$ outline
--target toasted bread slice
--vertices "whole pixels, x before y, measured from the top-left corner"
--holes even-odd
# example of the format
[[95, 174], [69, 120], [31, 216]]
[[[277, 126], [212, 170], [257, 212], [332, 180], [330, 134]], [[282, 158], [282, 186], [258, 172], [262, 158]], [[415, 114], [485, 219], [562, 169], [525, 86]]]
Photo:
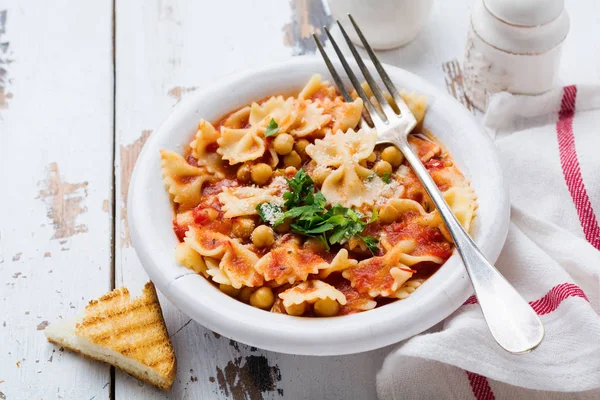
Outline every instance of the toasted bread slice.
[[57, 321], [45, 329], [46, 336], [49, 341], [97, 360], [111, 364], [140, 379], [165, 390], [170, 389], [176, 374], [176, 361], [173, 348], [166, 328], [155, 288], [151, 281], [145, 285], [142, 296], [131, 300], [127, 288], [118, 288], [106, 294], [97, 300], [92, 300], [86, 307], [83, 315], [66, 320]]

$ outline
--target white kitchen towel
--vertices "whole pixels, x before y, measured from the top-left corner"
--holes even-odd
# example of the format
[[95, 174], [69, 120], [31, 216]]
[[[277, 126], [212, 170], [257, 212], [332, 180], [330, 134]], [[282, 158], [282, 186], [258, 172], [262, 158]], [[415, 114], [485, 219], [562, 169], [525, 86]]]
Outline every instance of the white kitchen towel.
[[510, 355], [496, 344], [487, 328], [474, 296], [435, 329], [407, 340], [389, 355], [377, 377], [377, 388], [380, 399], [588, 399], [600, 399], [600, 207], [600, 86], [568, 86], [537, 96], [519, 96], [502, 93], [491, 97], [484, 121], [485, 128], [495, 139], [509, 186], [512, 206], [508, 239], [496, 265], [503, 274], [530, 303], [545, 325], [546, 335], [540, 346], [530, 354]]

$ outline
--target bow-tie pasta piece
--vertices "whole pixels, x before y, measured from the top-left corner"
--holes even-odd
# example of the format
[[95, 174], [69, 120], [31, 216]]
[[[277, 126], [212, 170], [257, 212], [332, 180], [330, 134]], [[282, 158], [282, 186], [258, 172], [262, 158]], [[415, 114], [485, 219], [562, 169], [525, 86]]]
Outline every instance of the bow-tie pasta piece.
[[176, 153], [165, 150], [161, 150], [161, 161], [163, 176], [169, 192], [173, 197], [174, 202], [178, 204], [180, 212], [193, 207], [200, 202], [202, 194], [202, 187], [204, 183], [216, 179], [205, 168], [201, 168], [190, 165], [183, 157]]
[[[475, 193], [470, 186], [455, 186], [443, 192], [443, 196], [455, 216], [466, 231], [469, 232], [471, 228], [471, 224], [474, 217], [477, 206]], [[441, 232], [447, 241], [453, 242], [451, 236], [438, 211], [435, 209], [435, 217], [438, 222], [438, 226]]]
[[212, 276], [214, 281], [215, 276], [226, 277], [229, 282], [217, 282], [230, 285], [237, 289], [246, 286], [252, 287], [262, 285], [263, 281], [262, 277], [256, 271], [254, 267], [259, 260], [258, 256], [247, 247], [223, 234], [205, 229], [192, 228], [186, 234], [185, 243], [202, 256], [220, 260], [219, 265], [222, 274], [218, 273], [214, 268], [208, 268], [207, 273]]
[[333, 100], [336, 98], [340, 97], [337, 93], [335, 88], [326, 81], [322, 81], [322, 78], [320, 74], [314, 74], [309, 81], [301, 91], [298, 96], [298, 100], [305, 100], [320, 101], [326, 98]]
[[414, 271], [403, 262], [407, 261], [406, 254], [414, 249], [415, 244], [412, 241], [408, 240], [399, 243], [395, 246], [383, 256], [376, 256], [359, 262], [357, 266], [343, 271], [342, 276], [350, 281], [353, 287], [360, 293], [367, 293], [372, 297], [380, 296], [389, 297], [394, 296], [397, 289], [413, 275]]
[[220, 259], [224, 254], [227, 249], [226, 247], [230, 240], [230, 238], [224, 234], [206, 229], [194, 228], [189, 229], [186, 233], [186, 236], [184, 240], [190, 247], [204, 257], [210, 257]]
[[283, 300], [283, 305], [287, 313], [293, 315], [297, 313], [298, 306], [308, 304], [314, 304], [320, 300], [324, 300], [327, 299], [335, 301], [342, 306], [346, 304], [346, 299], [344, 295], [334, 287], [320, 280], [308, 280], [297, 285], [279, 294], [279, 298]]
[[227, 160], [232, 165], [257, 159], [263, 156], [266, 147], [264, 140], [259, 132], [259, 128], [255, 127], [244, 129], [234, 129], [225, 127], [221, 127], [221, 136], [217, 141], [219, 147], [216, 152], [222, 156], [222, 160]]
[[190, 244], [183, 242], [178, 244], [175, 251], [175, 258], [179, 263], [188, 268], [194, 271], [199, 274], [201, 274], [207, 278], [210, 276], [207, 273], [207, 267], [202, 256], [197, 252], [191, 248]]
[[256, 271], [255, 266], [259, 262], [259, 257], [246, 246], [232, 239], [228, 242], [228, 247], [219, 264], [220, 269], [227, 275], [231, 282], [230, 285], [239, 290], [243, 286], [252, 287], [261, 286], [263, 283], [263, 277]]
[[221, 193], [217, 196], [222, 206], [222, 210], [225, 211], [224, 218], [232, 218], [240, 216], [257, 215], [256, 207], [260, 204], [267, 203], [277, 206], [283, 206], [284, 202], [282, 195], [287, 189], [287, 181], [282, 177], [277, 177], [266, 187], [249, 187], [245, 186], [239, 187], [225, 187]]
[[225, 188], [218, 196], [219, 201], [223, 204], [222, 210], [225, 211], [224, 218], [232, 218], [240, 216], [257, 215], [256, 207], [260, 204], [267, 203], [283, 206], [283, 199], [277, 195], [277, 189], [273, 188], [243, 187], [238, 187], [234, 188]]
[[216, 151], [217, 141], [220, 136], [220, 132], [215, 129], [212, 124], [204, 120], [200, 120], [198, 124], [198, 130], [194, 139], [190, 144], [191, 150], [191, 154], [197, 161], [197, 165], [204, 167], [218, 178], [224, 178], [223, 170], [223, 162], [221, 157]]
[[395, 293], [395, 297], [401, 300], [408, 298], [410, 294], [411, 294], [417, 289], [421, 286], [425, 279], [410, 279], [402, 285]]
[[318, 106], [318, 104], [305, 101], [298, 101], [299, 122], [295, 128], [289, 131], [293, 136], [299, 138], [305, 137], [316, 131], [319, 131], [331, 121], [332, 116], [328, 114], [324, 114], [324, 109]]
[[238, 129], [247, 128], [249, 123], [249, 120], [251, 109], [248, 105], [232, 113], [222, 122], [222, 126], [234, 129]]
[[355, 266], [358, 264], [358, 260], [350, 259], [348, 251], [345, 249], [340, 249], [327, 268], [319, 271], [319, 278], [323, 279], [327, 278], [331, 273], [341, 271]]
[[212, 258], [206, 257], [205, 259], [205, 263], [207, 267], [207, 275], [209, 275], [213, 282], [220, 284], [232, 286], [232, 282], [227, 275], [219, 266], [220, 261]]
[[340, 279], [335, 282], [334, 287], [344, 295], [346, 299], [346, 304], [341, 307], [338, 315], [348, 315], [373, 309], [377, 306], [377, 302], [366, 293], [359, 293], [356, 289], [355, 290], [347, 279]]
[[274, 281], [280, 285], [286, 283], [292, 284], [298, 281], [305, 281], [309, 274], [316, 274], [322, 269], [329, 268], [329, 263], [313, 250], [309, 248], [305, 248], [301, 247], [298, 240], [289, 235], [285, 235], [272, 249], [269, 253], [262, 257], [255, 267], [258, 272], [262, 275], [266, 281]]
[[375, 146], [377, 135], [376, 130], [361, 130], [357, 132], [350, 130], [345, 133], [340, 132], [336, 134], [328, 133], [323, 140], [317, 139], [314, 143], [306, 147], [307, 154], [319, 165], [333, 167], [334, 171], [327, 176], [323, 182], [321, 190], [329, 204], [340, 204], [346, 207], [359, 206], [363, 204], [373, 204], [384, 186], [384, 182], [370, 170], [360, 165], [360, 161], [366, 159], [372, 152]]
[[[423, 135], [419, 134], [420, 138], [415, 135], [410, 135], [408, 138], [409, 143], [413, 148], [416, 152], [422, 162], [426, 163], [434, 157], [439, 156], [441, 151], [441, 147], [436, 143], [430, 140]], [[438, 166], [431, 166], [436, 168]], [[444, 164], [440, 162], [442, 166]]]
[[325, 114], [330, 114], [332, 118], [331, 131], [332, 133], [336, 133], [339, 131], [345, 132], [350, 129], [355, 129], [360, 121], [362, 115], [363, 103], [362, 99], [358, 98], [349, 103], [344, 101], [342, 98], [337, 98], [333, 101], [327, 98], [321, 104]]
[[296, 123], [299, 113], [296, 107], [294, 98], [289, 98], [285, 101], [282, 95], [277, 97], [272, 97], [266, 101], [259, 105], [258, 103], [252, 103], [249, 119], [250, 125], [254, 127], [257, 126], [266, 127], [269, 123], [271, 119], [274, 119], [279, 128], [278, 133], [288, 132], [291, 127]]

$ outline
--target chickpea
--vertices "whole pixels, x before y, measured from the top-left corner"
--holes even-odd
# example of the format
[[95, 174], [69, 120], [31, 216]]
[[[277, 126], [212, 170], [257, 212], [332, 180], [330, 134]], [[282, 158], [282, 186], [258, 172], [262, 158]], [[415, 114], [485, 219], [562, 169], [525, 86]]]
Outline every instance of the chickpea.
[[249, 164], [243, 163], [238, 169], [236, 173], [236, 176], [238, 180], [244, 183], [246, 183], [250, 181], [251, 177], [251, 168]]
[[295, 151], [291, 151], [291, 152], [283, 157], [283, 161], [285, 166], [288, 167], [293, 166], [291, 167], [300, 168], [302, 164], [302, 160], [299, 154]]
[[284, 222], [276, 227], [275, 230], [278, 233], [282, 234], [290, 232], [291, 228], [289, 223]]
[[385, 174], [391, 174], [392, 170], [392, 167], [390, 163], [386, 161], [380, 161], [375, 164], [373, 171], [374, 170], [377, 175], [382, 176]]
[[315, 302], [314, 307], [314, 311], [317, 316], [324, 317], [329, 317], [337, 315], [339, 312], [340, 307], [338, 301], [328, 298], [320, 299]]
[[274, 241], [274, 234], [273, 230], [269, 227], [265, 225], [260, 225], [254, 229], [251, 235], [251, 239], [254, 245], [258, 247], [268, 247], [272, 245]]
[[375, 153], [373, 151], [367, 158], [366, 160], [369, 162], [375, 162], [377, 157]]
[[298, 170], [294, 167], [292, 166], [288, 166], [290, 167], [285, 168], [284, 172], [286, 176], [291, 177], [295, 176]]
[[381, 158], [395, 168], [400, 166], [404, 160], [404, 156], [402, 152], [394, 146], [387, 146], [381, 153]]
[[224, 284], [220, 284], [219, 287], [220, 290], [224, 293], [228, 295], [228, 296], [235, 297], [240, 293], [240, 289], [237, 289], [232, 286]]
[[398, 219], [399, 215], [399, 214], [398, 210], [394, 207], [388, 204], [387, 204], [383, 206], [379, 212], [379, 220], [384, 223], [387, 224], [394, 222]]
[[267, 183], [271, 177], [273, 172], [271, 168], [268, 164], [262, 163], [251, 166], [251, 177], [254, 182], [259, 185], [263, 185]]
[[250, 297], [250, 304], [255, 307], [265, 310], [269, 309], [273, 304], [275, 300], [274, 295], [271, 289], [267, 287], [261, 287], [253, 293]]
[[250, 298], [254, 291], [254, 288], [248, 287], [243, 287], [240, 292], [237, 298], [241, 301], [245, 303], [249, 303], [250, 302]]
[[306, 152], [306, 148], [310, 143], [308, 140], [304, 139], [299, 139], [295, 144], [294, 149], [302, 159], [306, 159], [308, 156]]
[[285, 307], [286, 313], [289, 315], [296, 316], [300, 316], [305, 313], [306, 308], [306, 305], [303, 301], [303, 303], [297, 304], [293, 304], [287, 307]]
[[273, 147], [277, 154], [281, 155], [285, 155], [289, 153], [293, 150], [294, 144], [294, 139], [291, 135], [286, 133], [278, 134], [273, 141]]
[[249, 218], [245, 218], [237, 218], [233, 220], [232, 232], [236, 236], [240, 238], [245, 239], [249, 238], [254, 230], [255, 224], [253, 220]]

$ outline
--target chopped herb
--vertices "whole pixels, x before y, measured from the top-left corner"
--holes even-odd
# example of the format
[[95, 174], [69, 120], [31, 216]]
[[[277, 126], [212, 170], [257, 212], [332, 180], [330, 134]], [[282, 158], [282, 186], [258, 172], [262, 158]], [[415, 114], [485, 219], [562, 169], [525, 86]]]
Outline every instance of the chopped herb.
[[263, 222], [267, 222], [273, 224], [283, 213], [281, 206], [269, 203], [262, 203], [257, 205], [256, 209], [260, 218]]
[[379, 249], [377, 245], [379, 241], [375, 238], [371, 237], [364, 237], [359, 235], [358, 237], [363, 240], [363, 241], [366, 245], [368, 249], [371, 253], [372, 255], [376, 255], [378, 253]]
[[376, 208], [374, 208], [372, 212], [371, 218], [369, 219], [368, 224], [375, 222], [378, 218], [378, 209]]
[[300, 169], [293, 178], [289, 179], [286, 178], [290, 191], [284, 193], [283, 197], [285, 201], [284, 205], [289, 210], [300, 205], [301, 203], [310, 204], [314, 201], [313, 197], [314, 191], [314, 182], [304, 169]]
[[279, 130], [279, 127], [276, 121], [272, 118], [271, 119], [269, 123], [266, 128], [265, 134], [265, 138], [266, 137], [272, 136], [277, 134]]
[[389, 172], [385, 172], [387, 173], [382, 174], [381, 179], [382, 179], [384, 183], [388, 184], [390, 183], [390, 179], [391, 175]]
[[378, 215], [376, 208], [368, 221], [364, 221], [364, 217], [361, 213], [337, 204], [326, 210], [326, 199], [320, 190], [315, 193], [314, 182], [304, 169], [300, 169], [293, 178], [287, 180], [290, 191], [285, 192], [283, 196], [284, 200], [285, 212], [278, 206], [266, 203], [259, 204], [256, 208], [261, 219], [275, 227], [287, 221], [293, 232], [305, 236], [318, 238], [328, 250], [330, 245], [341, 244], [354, 237], [358, 237], [363, 241], [374, 255], [378, 250], [377, 246], [378, 240], [372, 237], [364, 237], [360, 235], [367, 224], [374, 222]]

